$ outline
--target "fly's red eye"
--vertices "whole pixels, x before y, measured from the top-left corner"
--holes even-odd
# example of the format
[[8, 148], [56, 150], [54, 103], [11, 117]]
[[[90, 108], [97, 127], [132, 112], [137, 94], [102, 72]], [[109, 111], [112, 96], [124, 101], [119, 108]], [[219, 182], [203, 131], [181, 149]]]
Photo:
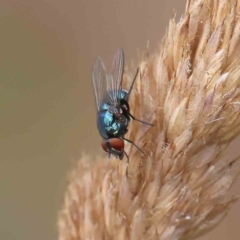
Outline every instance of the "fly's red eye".
[[121, 139], [117, 138], [113, 138], [109, 140], [111, 147], [119, 151], [122, 151], [120, 150], [124, 149], [124, 141]]
[[103, 140], [101, 144], [101, 145], [104, 151], [108, 152], [106, 148], [105, 142]]
[[[113, 138], [109, 139], [110, 146], [114, 149], [120, 151], [123, 149], [124, 149], [124, 141], [122, 139], [116, 138]], [[104, 151], [108, 152], [104, 141], [102, 141], [101, 145]]]

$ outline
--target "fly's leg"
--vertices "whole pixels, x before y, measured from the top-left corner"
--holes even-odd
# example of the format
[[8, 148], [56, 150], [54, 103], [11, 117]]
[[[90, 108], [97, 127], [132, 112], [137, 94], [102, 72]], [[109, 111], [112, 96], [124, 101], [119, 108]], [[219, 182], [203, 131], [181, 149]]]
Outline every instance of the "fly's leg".
[[132, 144], [144, 155], [145, 155], [145, 152], [143, 151], [132, 141], [123, 137], [121, 137], [122, 139]]
[[128, 115], [134, 120], [142, 123], [147, 125], [154, 126], [156, 125], [146, 122], [145, 122], [141, 120], [137, 119], [129, 112], [128, 111]]
[[127, 159], [127, 163], [129, 163], [129, 157], [127, 153], [123, 150], [123, 152]]
[[[139, 68], [137, 68], [137, 71], [131, 85], [127, 95], [126, 100], [125, 98], [126, 101], [122, 102], [122, 106], [124, 106], [123, 110], [125, 114], [126, 115], [130, 116], [133, 120], [140, 122], [147, 125], [154, 126], [156, 125], [146, 122], [145, 122], [135, 118], [130, 112], [130, 109], [127, 101], [130, 94], [131, 94], [131, 92], [133, 88], [133, 86], [137, 77], [138, 73], [140, 73], [140, 75], [142, 74], [139, 71]], [[141, 78], [141, 76], [139, 77]]]
[[133, 86], [137, 77], [137, 76], [139, 72], [139, 68], [137, 68], [137, 71], [134, 78], [132, 82], [129, 90], [127, 95], [125, 99], [127, 100], [133, 88]]
[[133, 116], [130, 112], [130, 108], [128, 102], [125, 100], [121, 99], [120, 104], [121, 104], [121, 108], [123, 112], [123, 114], [129, 121], [130, 119], [130, 117], [134, 120], [142, 123], [147, 125], [154, 126], [156, 125], [143, 121], [138, 119]]
[[128, 131], [127, 127], [121, 135], [124, 136]]

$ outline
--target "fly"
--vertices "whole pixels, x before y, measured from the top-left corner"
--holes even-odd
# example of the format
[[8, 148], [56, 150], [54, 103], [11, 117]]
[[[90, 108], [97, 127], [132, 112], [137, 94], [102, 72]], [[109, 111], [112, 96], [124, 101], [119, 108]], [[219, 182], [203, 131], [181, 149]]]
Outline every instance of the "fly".
[[139, 71], [139, 67], [135, 76], [128, 91], [122, 89], [122, 84], [124, 68], [124, 52], [120, 47], [116, 52], [113, 59], [112, 66], [110, 72], [106, 72], [106, 70], [103, 62], [99, 57], [95, 60], [92, 71], [92, 80], [94, 92], [96, 108], [97, 110], [97, 126], [100, 134], [103, 140], [102, 143], [102, 147], [108, 154], [110, 158], [111, 154], [117, 157], [122, 160], [125, 154], [128, 160], [128, 154], [124, 150], [124, 140], [132, 144], [143, 154], [145, 154], [135, 143], [128, 139], [124, 137], [128, 130], [128, 125], [131, 119], [151, 126], [155, 126], [153, 124], [145, 122], [135, 118], [130, 112], [130, 108], [128, 102], [129, 97], [131, 93], [133, 86]]

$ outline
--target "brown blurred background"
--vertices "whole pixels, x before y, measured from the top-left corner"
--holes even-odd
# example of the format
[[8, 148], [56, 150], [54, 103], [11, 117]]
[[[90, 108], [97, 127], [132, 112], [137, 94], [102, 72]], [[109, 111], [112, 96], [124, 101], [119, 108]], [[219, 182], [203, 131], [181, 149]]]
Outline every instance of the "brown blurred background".
[[[84, 0], [20, 0], [0, 0], [0, 128], [0, 240], [46, 240], [57, 239], [57, 215], [62, 203], [67, 173], [80, 157], [82, 151], [94, 154], [99, 150], [100, 140], [95, 124], [95, 110], [91, 86], [91, 69], [94, 58], [99, 55], [109, 64], [117, 47], [124, 47], [127, 64], [136, 57], [138, 48], [144, 50], [148, 39], [152, 50], [156, 48], [163, 35], [175, 7], [179, 17], [185, 7], [185, 0], [154, 0], [150, 1], [136, 0], [98, 0], [94, 1]], [[212, 232], [201, 239], [237, 240], [239, 235], [240, 207], [237, 203], [226, 219]]]

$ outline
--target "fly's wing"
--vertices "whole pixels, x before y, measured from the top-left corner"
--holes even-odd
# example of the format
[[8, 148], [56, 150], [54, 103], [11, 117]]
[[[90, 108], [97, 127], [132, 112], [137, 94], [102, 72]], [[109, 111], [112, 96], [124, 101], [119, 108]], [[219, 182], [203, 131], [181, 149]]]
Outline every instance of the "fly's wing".
[[122, 88], [122, 81], [124, 69], [124, 54], [123, 49], [119, 48], [116, 52], [114, 56], [110, 73], [107, 77], [107, 87], [108, 97], [111, 103], [115, 106], [117, 106], [120, 96]]
[[103, 102], [107, 92], [106, 79], [106, 73], [104, 64], [100, 58], [97, 58], [94, 63], [92, 71], [92, 80], [96, 107], [98, 112]]

